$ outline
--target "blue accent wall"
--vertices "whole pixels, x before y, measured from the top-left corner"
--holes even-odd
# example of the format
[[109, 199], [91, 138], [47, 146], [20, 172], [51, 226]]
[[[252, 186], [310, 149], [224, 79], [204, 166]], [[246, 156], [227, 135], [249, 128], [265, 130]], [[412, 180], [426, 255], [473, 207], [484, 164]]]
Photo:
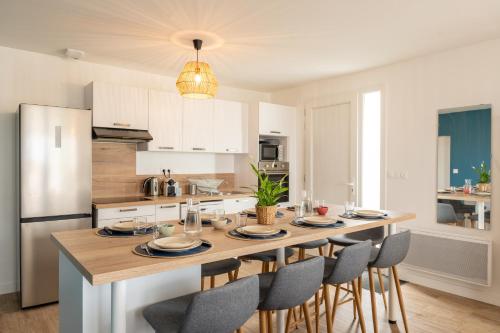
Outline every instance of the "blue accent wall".
[[[473, 184], [477, 183], [478, 179], [477, 173], [472, 169], [472, 165], [478, 167], [482, 161], [485, 161], [488, 170], [490, 169], [491, 161], [491, 109], [485, 109], [481, 110], [477, 110], [449, 113], [439, 115], [439, 136], [451, 136], [451, 147], [450, 186], [463, 186], [465, 179], [472, 179]], [[459, 174], [453, 174], [453, 169], [459, 169]]]

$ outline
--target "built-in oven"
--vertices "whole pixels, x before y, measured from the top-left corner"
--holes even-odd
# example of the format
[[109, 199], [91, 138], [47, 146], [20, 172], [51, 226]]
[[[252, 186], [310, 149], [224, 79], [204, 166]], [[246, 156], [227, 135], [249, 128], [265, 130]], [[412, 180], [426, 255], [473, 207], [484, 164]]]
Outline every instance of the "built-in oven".
[[[289, 188], [289, 162], [265, 162], [261, 161], [258, 166], [260, 170], [266, 173], [271, 181], [277, 182], [284, 178], [283, 186]], [[289, 202], [289, 189], [287, 189], [282, 195], [278, 202], [283, 203]], [[260, 186], [260, 180], [258, 185]]]
[[276, 143], [268, 141], [260, 141], [259, 145], [260, 147], [260, 161], [278, 161], [282, 159], [282, 146], [278, 143]]

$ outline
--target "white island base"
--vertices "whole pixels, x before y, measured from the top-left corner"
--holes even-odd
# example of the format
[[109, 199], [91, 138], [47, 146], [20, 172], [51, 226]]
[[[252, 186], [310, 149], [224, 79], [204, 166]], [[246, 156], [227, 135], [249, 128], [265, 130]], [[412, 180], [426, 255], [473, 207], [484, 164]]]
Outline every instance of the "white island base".
[[[143, 309], [148, 305], [164, 300], [199, 291], [201, 282], [199, 265], [116, 282], [109, 284], [92, 286], [67, 257], [59, 251], [59, 332], [66, 333], [127, 332], [133, 333], [154, 332], [150, 325], [146, 322], [142, 315]], [[112, 317], [112, 284], [116, 305], [120, 308], [116, 308]]]

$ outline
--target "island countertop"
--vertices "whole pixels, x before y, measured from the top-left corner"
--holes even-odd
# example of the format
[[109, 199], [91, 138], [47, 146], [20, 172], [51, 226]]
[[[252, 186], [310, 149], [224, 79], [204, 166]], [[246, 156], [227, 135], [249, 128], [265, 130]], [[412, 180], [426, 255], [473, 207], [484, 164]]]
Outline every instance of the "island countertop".
[[[191, 266], [288, 246], [324, 238], [335, 235], [348, 233], [415, 219], [416, 214], [391, 211], [386, 211], [387, 218], [379, 220], [349, 220], [338, 218], [346, 223], [345, 227], [336, 229], [322, 228], [309, 228], [297, 227], [290, 224], [294, 217], [294, 213], [283, 209], [284, 214], [283, 218], [277, 218], [275, 225], [292, 232], [290, 237], [277, 240], [260, 241], [256, 240], [239, 240], [228, 238], [224, 231], [216, 230], [210, 227], [204, 227], [201, 238], [210, 241], [213, 245], [212, 249], [199, 255], [176, 258], [149, 258], [136, 255], [131, 251], [135, 246], [150, 240], [151, 236], [145, 236], [125, 238], [119, 238], [101, 237], [96, 235], [97, 229], [92, 229], [58, 232], [52, 234], [52, 238], [58, 247], [67, 257], [84, 277], [94, 286]], [[337, 206], [330, 206], [329, 215], [336, 216], [344, 209]], [[174, 222], [177, 226], [177, 233], [181, 233], [183, 227]], [[248, 224], [256, 224], [256, 219], [248, 219]]]

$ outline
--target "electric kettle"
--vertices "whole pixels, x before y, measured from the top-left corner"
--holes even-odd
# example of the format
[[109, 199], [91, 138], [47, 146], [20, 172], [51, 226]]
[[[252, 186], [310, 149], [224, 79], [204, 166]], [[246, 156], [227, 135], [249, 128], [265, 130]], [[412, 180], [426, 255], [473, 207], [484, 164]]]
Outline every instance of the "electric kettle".
[[146, 179], [145, 179], [143, 183], [143, 190], [146, 196], [158, 196], [159, 194], [159, 179], [156, 177], [150, 177]]

